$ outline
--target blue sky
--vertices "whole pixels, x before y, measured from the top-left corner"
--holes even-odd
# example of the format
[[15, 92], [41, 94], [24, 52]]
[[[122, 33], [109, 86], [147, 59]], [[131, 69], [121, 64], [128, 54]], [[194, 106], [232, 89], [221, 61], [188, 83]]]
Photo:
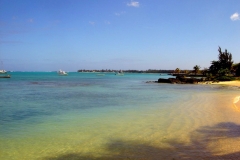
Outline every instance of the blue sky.
[[140, 70], [155, 69], [192, 69], [194, 65], [200, 65], [202, 69], [210, 66], [210, 61], [218, 59], [218, 46], [232, 53], [234, 62], [240, 62], [240, 0], [120, 0], [8, 0], [0, 0], [0, 60], [4, 69], [16, 71], [55, 71], [61, 69], [68, 71], [76, 71], [80, 69], [136, 69]]

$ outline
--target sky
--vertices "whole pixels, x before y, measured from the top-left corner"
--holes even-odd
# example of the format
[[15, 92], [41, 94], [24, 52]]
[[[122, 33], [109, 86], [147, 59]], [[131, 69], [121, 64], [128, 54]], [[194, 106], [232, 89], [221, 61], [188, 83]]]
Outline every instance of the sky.
[[201, 69], [208, 68], [213, 60], [218, 60], [218, 47], [220, 46], [223, 50], [227, 49], [232, 54], [234, 63], [240, 63], [240, 0], [0, 0], [0, 69], [4, 69], [10, 71], [56, 71], [60, 69], [67, 71], [76, 71], [80, 69], [110, 69], [123, 70], [134, 69], [138, 70], [159, 69], [173, 69], [180, 68], [181, 70], [192, 69], [195, 65], [199, 65]]

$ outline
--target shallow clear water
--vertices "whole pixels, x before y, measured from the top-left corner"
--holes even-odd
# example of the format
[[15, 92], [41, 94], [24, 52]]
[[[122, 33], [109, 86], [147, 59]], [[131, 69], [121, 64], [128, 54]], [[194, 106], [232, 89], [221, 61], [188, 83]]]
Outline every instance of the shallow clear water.
[[161, 77], [170, 77], [164, 74], [126, 74], [122, 76], [116, 76], [112, 73], [105, 73], [101, 76], [97, 73], [71, 73], [67, 76], [58, 76], [56, 72], [11, 72], [11, 79], [0, 79], [0, 159], [42, 159], [46, 160], [75, 159], [190, 159], [209, 159], [214, 159], [238, 156], [240, 151], [240, 144], [235, 142], [240, 140], [240, 115], [233, 105], [234, 98], [240, 95], [240, 89], [235, 87], [203, 85], [180, 85], [149, 83], [145, 81], [156, 80]]

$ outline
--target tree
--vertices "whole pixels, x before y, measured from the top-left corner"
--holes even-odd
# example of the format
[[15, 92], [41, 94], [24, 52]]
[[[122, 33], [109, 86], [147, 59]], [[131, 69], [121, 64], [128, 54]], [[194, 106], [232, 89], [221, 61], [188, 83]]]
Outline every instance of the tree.
[[208, 68], [204, 68], [202, 71], [202, 74], [206, 76], [208, 72]]
[[219, 61], [213, 61], [212, 60], [211, 65], [209, 68], [209, 72], [213, 74], [214, 75], [218, 74], [218, 70], [219, 71], [221, 67]]
[[223, 76], [227, 74], [231, 71], [233, 62], [232, 59], [232, 54], [230, 53], [225, 49], [225, 52], [222, 52], [220, 46], [218, 50], [219, 53], [218, 58], [220, 60], [216, 61], [212, 61], [211, 64], [211, 66], [209, 68], [210, 73], [212, 73], [214, 75], [221, 75]]
[[236, 76], [240, 76], [240, 63], [235, 64], [233, 65], [233, 69], [234, 71]]
[[194, 71], [192, 71], [196, 74], [195, 75], [199, 72], [200, 68], [201, 67], [197, 65], [193, 67]]
[[232, 60], [232, 54], [226, 51], [228, 50], [226, 48], [224, 53], [223, 51], [222, 53], [220, 46], [218, 50], [219, 52], [219, 57], [218, 55], [219, 61], [219, 62], [221, 66], [222, 69], [228, 69], [230, 71], [232, 68], [233, 61]]

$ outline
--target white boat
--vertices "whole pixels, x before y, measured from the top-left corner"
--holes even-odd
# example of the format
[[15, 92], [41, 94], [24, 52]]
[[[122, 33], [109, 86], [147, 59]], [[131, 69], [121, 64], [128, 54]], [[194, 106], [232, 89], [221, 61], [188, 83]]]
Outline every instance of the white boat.
[[[1, 71], [0, 69], [0, 74], [4, 74], [8, 72], [7, 71], [2, 69]], [[5, 68], [3, 66], [3, 62], [1, 60], [0, 62], [0, 68]]]
[[120, 70], [119, 72], [115, 73], [115, 75], [122, 76], [124, 75], [123, 71]]
[[0, 70], [0, 74], [4, 74], [8, 72], [5, 70]]
[[58, 72], [58, 75], [64, 75], [64, 76], [68, 75], [67, 72], [64, 71], [60, 69]]

